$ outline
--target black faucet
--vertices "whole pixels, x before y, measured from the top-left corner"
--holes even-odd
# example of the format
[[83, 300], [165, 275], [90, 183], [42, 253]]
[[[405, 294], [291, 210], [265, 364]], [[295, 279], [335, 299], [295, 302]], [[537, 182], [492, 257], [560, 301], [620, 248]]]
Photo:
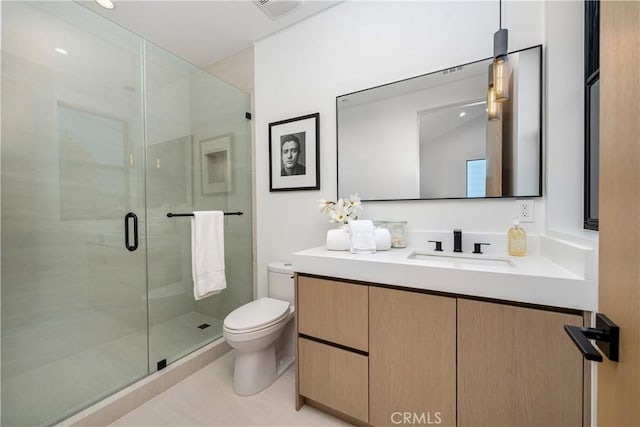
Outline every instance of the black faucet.
[[484, 245], [490, 245], [490, 243], [474, 243], [474, 249], [473, 253], [476, 254], [482, 254], [481, 246]]
[[453, 230], [454, 238], [454, 247], [453, 252], [463, 252], [462, 249], [462, 230], [460, 229], [455, 229]]
[[442, 252], [442, 241], [430, 240], [427, 242], [433, 242], [435, 245], [434, 251], [437, 251]]

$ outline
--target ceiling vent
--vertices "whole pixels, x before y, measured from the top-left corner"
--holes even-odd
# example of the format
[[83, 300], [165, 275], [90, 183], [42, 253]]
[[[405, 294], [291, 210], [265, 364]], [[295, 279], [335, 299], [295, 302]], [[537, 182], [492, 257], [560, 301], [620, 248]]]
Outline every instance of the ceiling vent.
[[254, 2], [259, 9], [272, 20], [276, 20], [280, 18], [291, 11], [301, 6], [302, 1], [298, 0], [254, 0]]

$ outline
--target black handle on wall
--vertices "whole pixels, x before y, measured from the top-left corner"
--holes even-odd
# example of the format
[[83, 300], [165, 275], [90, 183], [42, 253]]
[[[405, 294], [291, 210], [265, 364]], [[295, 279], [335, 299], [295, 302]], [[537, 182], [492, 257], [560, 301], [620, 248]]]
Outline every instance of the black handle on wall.
[[[130, 212], [125, 215], [124, 219], [125, 247], [130, 251], [135, 251], [138, 247], [138, 225], [137, 216], [132, 212]], [[133, 219], [133, 245], [129, 245], [129, 225], [130, 219]]]
[[616, 362], [619, 360], [619, 327], [614, 323], [604, 314], [596, 313], [596, 328], [589, 328], [565, 325], [564, 328], [567, 333], [586, 359], [598, 362], [603, 362], [602, 356], [591, 343], [590, 339], [596, 340], [596, 344], [609, 359]]

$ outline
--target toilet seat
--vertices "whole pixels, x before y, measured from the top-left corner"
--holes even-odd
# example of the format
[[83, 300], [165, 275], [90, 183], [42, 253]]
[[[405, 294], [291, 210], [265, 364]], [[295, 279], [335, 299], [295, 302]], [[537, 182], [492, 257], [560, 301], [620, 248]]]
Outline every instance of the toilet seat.
[[264, 297], [248, 303], [232, 311], [224, 320], [224, 328], [226, 332], [234, 334], [241, 334], [248, 333], [267, 328], [278, 323], [287, 317], [290, 312], [290, 302], [283, 301], [267, 297]]

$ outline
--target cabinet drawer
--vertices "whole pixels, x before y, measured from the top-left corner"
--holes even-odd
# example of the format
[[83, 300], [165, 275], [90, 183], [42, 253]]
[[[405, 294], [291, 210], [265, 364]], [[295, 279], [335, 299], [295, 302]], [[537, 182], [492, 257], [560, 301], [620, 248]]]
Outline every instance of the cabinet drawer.
[[298, 333], [307, 335], [363, 351], [368, 351], [368, 286], [352, 284], [324, 279], [302, 276], [298, 276], [296, 309], [298, 318]]
[[359, 354], [302, 338], [298, 339], [299, 388], [299, 394], [348, 415], [368, 423], [368, 357]]

